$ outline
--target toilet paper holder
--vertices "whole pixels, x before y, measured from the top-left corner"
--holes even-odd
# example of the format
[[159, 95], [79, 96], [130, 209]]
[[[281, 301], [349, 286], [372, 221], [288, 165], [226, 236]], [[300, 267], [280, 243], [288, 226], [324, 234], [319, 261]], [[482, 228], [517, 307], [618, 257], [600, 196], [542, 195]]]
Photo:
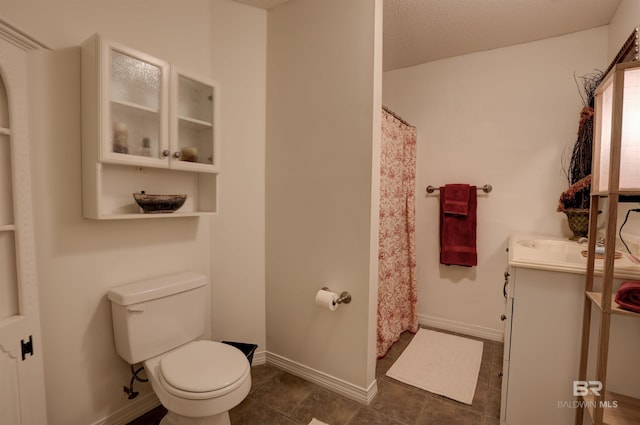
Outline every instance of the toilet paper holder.
[[[345, 303], [343, 304], [347, 304], [350, 303], [352, 299], [351, 295], [347, 291], [343, 291], [335, 302], [335, 303], [340, 304]], [[327, 287], [323, 287], [320, 289], [327, 291], [332, 291]]]

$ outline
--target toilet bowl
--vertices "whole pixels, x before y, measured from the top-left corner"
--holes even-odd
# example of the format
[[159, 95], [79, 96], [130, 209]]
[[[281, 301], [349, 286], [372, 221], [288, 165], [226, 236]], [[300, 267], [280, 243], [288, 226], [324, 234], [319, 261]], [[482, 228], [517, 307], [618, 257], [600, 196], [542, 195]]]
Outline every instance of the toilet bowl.
[[109, 291], [108, 296], [111, 302], [116, 352], [130, 364], [143, 363], [152, 388], [160, 401], [169, 413], [161, 420], [161, 425], [230, 425], [229, 410], [240, 403], [249, 393], [251, 385], [250, 363], [244, 353], [236, 347], [223, 343], [198, 339], [202, 336], [206, 319], [204, 306], [206, 277], [195, 273], [185, 272], [119, 286]]
[[247, 359], [241, 351], [229, 345], [211, 341], [195, 341], [144, 362], [145, 369], [154, 391], [163, 405], [178, 418], [179, 422], [172, 422], [170, 414], [162, 425], [202, 424], [221, 425], [229, 425], [228, 411], [242, 401], [248, 394], [251, 386], [250, 367]]

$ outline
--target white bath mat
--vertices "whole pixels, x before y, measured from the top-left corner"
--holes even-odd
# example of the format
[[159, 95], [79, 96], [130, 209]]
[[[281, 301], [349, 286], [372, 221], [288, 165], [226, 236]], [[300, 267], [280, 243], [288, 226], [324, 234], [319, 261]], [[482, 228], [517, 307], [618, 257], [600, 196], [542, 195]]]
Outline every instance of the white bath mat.
[[314, 418], [313, 418], [309, 425], [329, 425], [325, 423], [318, 420]]
[[476, 386], [482, 357], [483, 342], [425, 329], [420, 329], [394, 364], [387, 371], [387, 376], [408, 384], [467, 404], [472, 404]]

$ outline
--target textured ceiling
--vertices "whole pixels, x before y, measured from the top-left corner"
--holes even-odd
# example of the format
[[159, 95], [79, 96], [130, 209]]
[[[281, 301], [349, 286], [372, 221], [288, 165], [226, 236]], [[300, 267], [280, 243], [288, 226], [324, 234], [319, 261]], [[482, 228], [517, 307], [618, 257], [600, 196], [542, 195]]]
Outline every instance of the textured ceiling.
[[608, 24], [620, 0], [422, 0], [421, 0], [384, 0], [384, 47], [383, 58], [385, 70], [400, 68], [458, 55], [498, 48], [557, 36]]
[[[384, 0], [383, 34], [383, 66], [385, 71], [406, 67], [454, 56], [498, 48], [562, 35], [608, 24], [621, 0]], [[288, 0], [235, 0], [239, 2], [266, 9], [278, 6]]]

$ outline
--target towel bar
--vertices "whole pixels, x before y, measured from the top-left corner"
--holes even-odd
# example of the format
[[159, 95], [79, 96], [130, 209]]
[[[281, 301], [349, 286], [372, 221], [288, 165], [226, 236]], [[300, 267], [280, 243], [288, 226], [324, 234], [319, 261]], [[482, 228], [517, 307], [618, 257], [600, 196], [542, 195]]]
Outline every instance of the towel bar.
[[[485, 185], [477, 187], [477, 190], [481, 190], [485, 193], [490, 193], [492, 190], [492, 185], [488, 184], [485, 184]], [[439, 191], [439, 188], [432, 186], [434, 185], [428, 185], [426, 189], [427, 193], [432, 193], [435, 191]]]

